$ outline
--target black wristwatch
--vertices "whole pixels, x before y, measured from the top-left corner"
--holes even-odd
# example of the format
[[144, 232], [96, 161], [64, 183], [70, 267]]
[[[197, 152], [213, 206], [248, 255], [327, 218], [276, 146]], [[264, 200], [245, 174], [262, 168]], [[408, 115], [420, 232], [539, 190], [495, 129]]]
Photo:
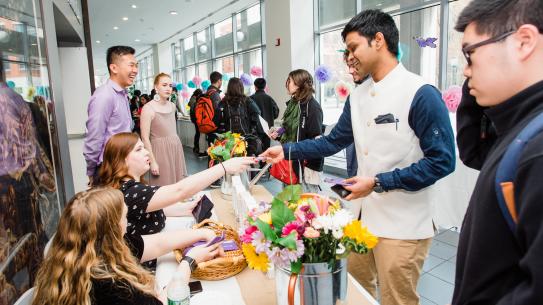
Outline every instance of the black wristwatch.
[[185, 255], [182, 259], [181, 261], [186, 261], [189, 265], [191, 272], [191, 273], [197, 268], [197, 264], [195, 260], [189, 256], [187, 256]]
[[374, 184], [373, 191], [377, 193], [383, 193], [384, 191], [384, 190], [378, 177], [374, 177]]

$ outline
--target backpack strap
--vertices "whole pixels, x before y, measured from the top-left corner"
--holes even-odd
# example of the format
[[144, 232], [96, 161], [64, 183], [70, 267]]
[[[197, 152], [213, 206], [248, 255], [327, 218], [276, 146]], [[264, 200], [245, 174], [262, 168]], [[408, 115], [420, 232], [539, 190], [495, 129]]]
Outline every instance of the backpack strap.
[[517, 136], [509, 145], [498, 166], [495, 179], [495, 189], [500, 209], [511, 231], [515, 232], [518, 220], [518, 209], [515, 203], [514, 185], [514, 181], [518, 167], [520, 156], [524, 148], [531, 139], [543, 130], [543, 111], [529, 122]]

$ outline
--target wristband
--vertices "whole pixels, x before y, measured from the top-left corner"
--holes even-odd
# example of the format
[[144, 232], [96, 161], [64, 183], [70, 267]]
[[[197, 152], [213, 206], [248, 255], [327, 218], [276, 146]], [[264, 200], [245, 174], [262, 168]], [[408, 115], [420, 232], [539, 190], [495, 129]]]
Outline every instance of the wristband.
[[197, 267], [197, 264], [195, 260], [189, 256], [187, 256], [185, 255], [182, 259], [181, 261], [186, 261], [189, 265], [192, 274]]
[[222, 162], [220, 162], [220, 164], [223, 168], [225, 175], [227, 174], [226, 168], [224, 166]]

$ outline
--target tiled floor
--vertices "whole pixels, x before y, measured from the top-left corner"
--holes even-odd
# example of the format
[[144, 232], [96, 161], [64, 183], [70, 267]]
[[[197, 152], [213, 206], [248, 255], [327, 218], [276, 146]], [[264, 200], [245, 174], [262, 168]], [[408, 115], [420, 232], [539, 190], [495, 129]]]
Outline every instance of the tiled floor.
[[[423, 267], [423, 273], [421, 276], [418, 287], [418, 291], [421, 297], [421, 305], [441, 305], [450, 304], [454, 287], [454, 280], [456, 256], [459, 234], [452, 230], [440, 230], [439, 234], [435, 236], [428, 256]], [[191, 149], [185, 146], [185, 157], [189, 174], [193, 174], [207, 168], [207, 158], [196, 158]], [[273, 178], [267, 180], [263, 178], [260, 183], [266, 187], [270, 193], [275, 194], [281, 191], [282, 184]], [[323, 192], [332, 196], [336, 195], [329, 189], [329, 186], [322, 184]], [[328, 177], [332, 175], [325, 173]]]

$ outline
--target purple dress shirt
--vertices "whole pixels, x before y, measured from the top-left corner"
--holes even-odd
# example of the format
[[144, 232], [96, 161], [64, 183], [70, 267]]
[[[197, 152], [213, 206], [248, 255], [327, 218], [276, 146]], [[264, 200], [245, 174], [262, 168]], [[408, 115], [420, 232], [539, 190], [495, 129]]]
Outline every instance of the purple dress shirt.
[[115, 134], [123, 132], [131, 132], [133, 122], [132, 121], [127, 94], [126, 90], [110, 79], [108, 79], [106, 83], [95, 90], [94, 94], [91, 96], [88, 107], [88, 118], [86, 124], [87, 133], [85, 140], [83, 153], [87, 164], [87, 176], [93, 176], [98, 165], [102, 163], [103, 157], [103, 150], [108, 139]]

